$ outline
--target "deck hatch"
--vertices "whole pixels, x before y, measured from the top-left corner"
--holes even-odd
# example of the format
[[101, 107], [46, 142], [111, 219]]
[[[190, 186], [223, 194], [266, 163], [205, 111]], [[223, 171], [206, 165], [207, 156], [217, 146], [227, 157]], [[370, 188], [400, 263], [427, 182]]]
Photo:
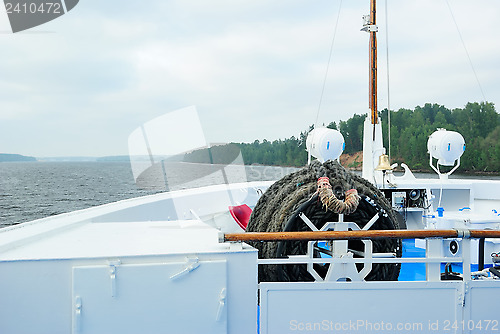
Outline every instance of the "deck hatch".
[[[227, 290], [227, 269], [226, 260], [220, 261], [199, 261], [198, 268], [175, 280], [169, 279], [186, 268], [186, 262], [143, 264], [123, 264], [114, 266], [114, 274], [110, 278], [110, 267], [105, 265], [73, 267], [73, 333], [157, 333], [165, 331], [180, 333], [227, 333], [227, 307], [221, 307], [226, 302], [220, 292]], [[109, 289], [113, 284], [113, 294]]]

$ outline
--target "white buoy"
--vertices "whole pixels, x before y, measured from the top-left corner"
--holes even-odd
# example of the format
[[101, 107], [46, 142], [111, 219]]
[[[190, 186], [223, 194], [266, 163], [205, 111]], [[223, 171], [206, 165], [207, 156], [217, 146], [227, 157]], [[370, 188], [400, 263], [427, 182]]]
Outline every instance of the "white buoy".
[[345, 148], [345, 144], [343, 135], [337, 130], [326, 128], [314, 128], [308, 135], [306, 142], [306, 148], [310, 155], [316, 158], [322, 163], [328, 160], [334, 160], [339, 158]]

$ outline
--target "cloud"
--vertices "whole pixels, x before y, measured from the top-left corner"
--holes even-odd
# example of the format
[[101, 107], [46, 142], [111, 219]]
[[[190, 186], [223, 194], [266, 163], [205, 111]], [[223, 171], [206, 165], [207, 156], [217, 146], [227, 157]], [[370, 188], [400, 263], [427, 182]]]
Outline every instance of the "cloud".
[[[187, 106], [196, 105], [207, 138], [210, 142], [268, 140], [296, 136], [314, 122], [319, 107], [319, 124], [342, 120], [368, 111], [368, 34], [361, 32], [362, 15], [369, 13], [366, 1], [344, 1], [321, 108], [319, 102], [340, 1], [264, 0], [213, 1], [191, 0], [149, 1], [139, 6], [131, 2], [86, 0], [62, 17], [25, 33], [7, 34], [8, 26], [6, 15], [0, 14], [1, 44], [0, 69], [0, 151], [40, 156], [67, 155], [100, 155], [127, 154], [127, 136], [139, 125], [163, 114]], [[482, 97], [446, 3], [427, 0], [413, 1], [389, 1], [389, 46], [392, 108], [410, 108], [429, 102], [436, 102], [451, 108], [460, 107], [469, 101], [480, 101]], [[498, 104], [500, 91], [500, 42], [500, 33], [495, 25], [500, 9], [500, 3], [484, 0], [473, 1], [455, 0], [450, 3], [487, 99]], [[385, 51], [385, 11], [383, 2], [379, 2], [379, 107], [385, 109], [387, 102]]]

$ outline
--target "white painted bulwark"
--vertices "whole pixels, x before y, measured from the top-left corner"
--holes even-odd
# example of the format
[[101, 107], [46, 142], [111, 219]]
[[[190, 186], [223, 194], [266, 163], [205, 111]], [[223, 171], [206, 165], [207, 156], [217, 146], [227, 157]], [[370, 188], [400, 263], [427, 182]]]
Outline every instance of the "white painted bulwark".
[[[469, 321], [479, 324], [480, 319], [484, 327], [488, 320], [490, 328], [498, 327], [498, 316], [497, 311], [500, 306], [500, 299], [490, 298], [498, 289], [498, 282], [447, 282], [341, 282], [316, 284], [306, 283], [260, 283], [261, 317], [261, 334], [282, 333], [319, 333], [324, 332], [347, 333], [370, 333], [377, 332], [400, 333], [404, 332], [415, 333], [435, 333], [453, 332], [464, 333], [469, 331], [462, 329], [462, 324], [468, 325]], [[455, 331], [456, 324], [460, 327]]]
[[[190, 219], [160, 220], [166, 216], [178, 214], [168, 210], [173, 201], [188, 201], [180, 206], [181, 210], [193, 203], [205, 220], [211, 222], [214, 215], [229, 213], [221, 198], [228, 198], [227, 191], [231, 191], [241, 199], [253, 205], [268, 183], [208, 187], [199, 191], [182, 191], [129, 200], [31, 222], [0, 230], [0, 333], [24, 334], [33, 333], [162, 333], [255, 333], [257, 329], [257, 250], [244, 244], [232, 245], [219, 242], [219, 230], [201, 220], [194, 211], [188, 211]], [[219, 205], [211, 203], [220, 200]]]

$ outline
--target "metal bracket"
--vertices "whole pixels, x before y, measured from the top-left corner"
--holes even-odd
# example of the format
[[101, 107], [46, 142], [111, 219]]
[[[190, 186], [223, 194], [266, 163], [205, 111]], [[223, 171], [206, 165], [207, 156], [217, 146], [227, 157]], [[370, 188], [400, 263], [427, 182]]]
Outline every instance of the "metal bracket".
[[363, 230], [369, 230], [378, 219], [380, 217], [379, 213], [376, 213], [372, 219], [367, 223], [366, 224], [362, 229]]
[[82, 301], [80, 296], [75, 296], [74, 313], [73, 333], [77, 333], [80, 331], [80, 327], [82, 311]]
[[319, 231], [316, 227], [308, 218], [302, 211], [299, 215], [299, 216], [308, 227], [313, 231]]
[[370, 32], [378, 32], [378, 26], [376, 25], [371, 24], [370, 15], [363, 15], [363, 27], [361, 30], [361, 31]]
[[467, 239], [471, 237], [470, 230], [466, 229], [453, 228], [457, 231], [457, 238], [462, 238]]
[[226, 288], [223, 288], [220, 293], [219, 296], [219, 304], [216, 317], [216, 321], [218, 322], [221, 320], [222, 314], [223, 309], [225, 305], [227, 293]]
[[113, 261], [109, 261], [109, 269], [111, 288], [111, 295], [112, 297], [116, 297], [116, 269], [121, 263], [121, 261], [119, 260], [115, 260]]
[[364, 27], [360, 30], [362, 31], [369, 32], [378, 32], [378, 26], [376, 25], [369, 25]]
[[218, 234], [218, 241], [219, 243], [223, 243], [227, 242], [225, 240], [225, 233], [221, 231], [219, 231]]
[[468, 294], [469, 290], [469, 283], [465, 281], [461, 288], [458, 295], [458, 305], [465, 307], [466, 301], [466, 295]]
[[177, 273], [171, 276], [170, 277], [171, 280], [175, 280], [189, 273], [194, 270], [200, 266], [199, 260], [198, 256], [193, 258], [186, 258], [186, 263], [184, 269]]

